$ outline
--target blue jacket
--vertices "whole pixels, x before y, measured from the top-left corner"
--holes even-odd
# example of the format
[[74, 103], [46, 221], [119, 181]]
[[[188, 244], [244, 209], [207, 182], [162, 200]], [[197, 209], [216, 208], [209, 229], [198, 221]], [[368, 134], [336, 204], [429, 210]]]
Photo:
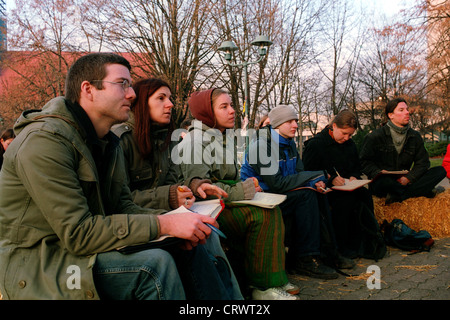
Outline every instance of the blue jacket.
[[259, 130], [257, 137], [251, 142], [245, 157], [244, 163], [241, 169], [241, 179], [244, 180], [250, 177], [257, 177], [262, 190], [277, 193], [285, 193], [295, 188], [305, 186], [313, 186], [316, 182], [321, 180], [326, 181], [324, 171], [305, 171], [304, 166], [296, 147], [295, 142], [291, 139], [287, 139], [281, 136], [269, 126]]

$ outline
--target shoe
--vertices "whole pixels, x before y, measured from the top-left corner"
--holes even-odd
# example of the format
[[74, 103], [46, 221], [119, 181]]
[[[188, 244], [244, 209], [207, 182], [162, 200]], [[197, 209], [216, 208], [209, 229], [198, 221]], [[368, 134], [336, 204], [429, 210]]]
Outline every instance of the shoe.
[[299, 298], [295, 295], [290, 294], [288, 293], [280, 287], [274, 287], [266, 290], [253, 289], [252, 294], [252, 299], [255, 300], [299, 300]]
[[300, 290], [301, 289], [297, 286], [289, 282], [283, 286], [279, 287], [283, 290], [288, 293], [292, 295], [295, 295], [299, 294]]
[[438, 186], [434, 188], [425, 196], [428, 198], [434, 198], [436, 195], [441, 193], [445, 191], [445, 188], [441, 186]]
[[388, 193], [386, 197], [385, 204], [386, 205], [387, 205], [398, 202], [402, 202], [402, 200], [400, 196], [394, 195], [390, 193]]
[[305, 256], [307, 257], [297, 258], [293, 267], [294, 273], [308, 276], [321, 279], [335, 279], [339, 277], [336, 271], [322, 263], [318, 257], [312, 256]]
[[352, 269], [354, 268], [356, 264], [355, 263], [352, 259], [347, 258], [339, 254], [335, 260], [335, 264], [338, 269]]

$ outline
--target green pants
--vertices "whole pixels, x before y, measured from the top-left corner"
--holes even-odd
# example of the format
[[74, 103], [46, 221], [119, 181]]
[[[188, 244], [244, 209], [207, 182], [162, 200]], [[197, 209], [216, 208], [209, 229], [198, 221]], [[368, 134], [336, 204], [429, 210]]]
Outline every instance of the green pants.
[[227, 244], [230, 248], [243, 254], [246, 281], [249, 285], [261, 288], [268, 288], [281, 286], [287, 283], [288, 279], [285, 270], [284, 225], [281, 210], [277, 207], [274, 209], [267, 209], [253, 206], [231, 205], [227, 205], [223, 212], [219, 215], [218, 220], [221, 230], [226, 234], [228, 239]]

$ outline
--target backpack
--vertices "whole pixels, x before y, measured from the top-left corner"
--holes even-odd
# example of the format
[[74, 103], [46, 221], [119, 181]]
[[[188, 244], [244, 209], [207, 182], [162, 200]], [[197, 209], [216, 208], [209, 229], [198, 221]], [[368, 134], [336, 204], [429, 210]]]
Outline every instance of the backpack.
[[385, 240], [381, 231], [380, 226], [374, 215], [373, 211], [363, 202], [361, 202], [357, 209], [357, 215], [359, 227], [359, 231], [360, 243], [358, 253], [360, 257], [377, 261], [385, 256], [387, 249]]
[[412, 254], [424, 251], [430, 251], [430, 250], [434, 243], [434, 241], [431, 236], [427, 231], [423, 230], [417, 232], [406, 225], [402, 220], [398, 219], [393, 219], [391, 223], [384, 220], [382, 226], [383, 231], [385, 240], [388, 245], [393, 246], [405, 251], [410, 251]]

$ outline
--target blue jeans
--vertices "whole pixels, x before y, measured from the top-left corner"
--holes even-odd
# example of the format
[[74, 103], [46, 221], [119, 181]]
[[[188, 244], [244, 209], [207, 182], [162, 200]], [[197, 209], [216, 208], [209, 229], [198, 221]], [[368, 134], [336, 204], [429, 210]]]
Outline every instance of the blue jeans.
[[94, 279], [97, 290], [101, 299], [126, 300], [140, 299], [143, 300], [181, 300], [186, 298], [182, 283], [172, 256], [166, 251], [159, 249], [142, 250], [135, 253], [125, 255], [116, 251], [112, 251], [98, 254], [94, 268]]
[[240, 290], [239, 284], [226, 255], [221, 245], [219, 236], [213, 231], [210, 236], [207, 240], [205, 245], [204, 245], [214, 263], [218, 266], [219, 273], [225, 284], [228, 292], [229, 298], [232, 300], [242, 300], [244, 299]]
[[213, 259], [204, 246], [200, 245], [191, 250], [183, 250], [176, 247], [172, 247], [165, 250], [157, 249], [145, 250], [130, 254], [123, 254], [115, 251], [98, 254], [94, 269], [94, 279], [100, 298], [125, 300], [132, 299], [152, 300], [156, 299], [175, 300], [186, 299], [195, 300], [211, 300], [232, 299], [229, 288], [230, 274], [224, 275], [217, 260]]

